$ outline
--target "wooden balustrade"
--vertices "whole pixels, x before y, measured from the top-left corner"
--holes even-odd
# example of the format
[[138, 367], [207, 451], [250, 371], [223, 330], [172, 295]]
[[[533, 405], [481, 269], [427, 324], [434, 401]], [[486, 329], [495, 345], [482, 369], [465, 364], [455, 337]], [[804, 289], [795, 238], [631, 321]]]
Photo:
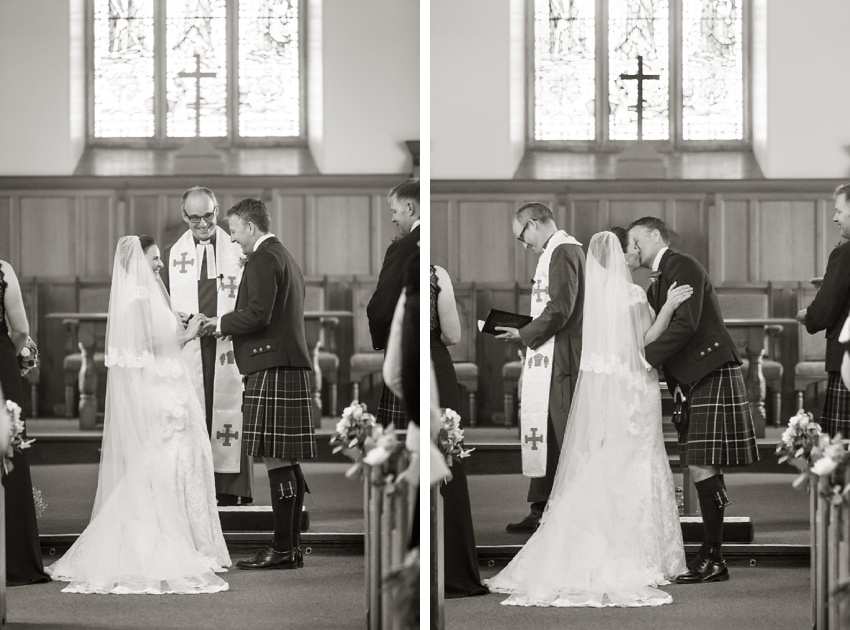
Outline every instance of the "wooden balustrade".
[[[391, 485], [384, 482], [385, 471], [383, 466], [372, 466], [364, 465], [363, 478], [364, 489], [365, 575], [367, 607], [367, 630], [402, 630], [407, 627], [406, 617], [409, 609], [398, 600], [398, 595], [387, 583], [387, 578], [403, 565], [408, 549], [411, 528], [410, 487], [406, 481], [397, 482]], [[399, 474], [409, 465], [408, 455], [404, 455], [398, 467]]]

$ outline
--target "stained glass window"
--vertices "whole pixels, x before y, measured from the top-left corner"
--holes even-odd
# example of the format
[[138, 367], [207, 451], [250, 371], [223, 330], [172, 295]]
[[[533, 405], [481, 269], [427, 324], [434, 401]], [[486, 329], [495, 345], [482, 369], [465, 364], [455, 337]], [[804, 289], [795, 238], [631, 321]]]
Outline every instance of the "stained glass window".
[[683, 137], [687, 140], [734, 140], [743, 138], [743, 24], [741, 0], [683, 0], [683, 73], [682, 77], [683, 107]]
[[297, 2], [285, 0], [241, 0], [239, 8], [239, 134], [244, 137], [267, 136], [297, 136], [300, 132], [300, 95], [299, 18]]
[[[643, 139], [678, 142], [691, 141], [744, 141], [746, 133], [744, 17], [741, 0], [530, 0], [533, 7], [533, 138], [537, 141], [627, 141], [637, 139], [638, 81], [620, 76], [638, 73], [638, 56], [643, 57], [643, 73], [659, 77], [643, 81]], [[671, 85], [673, 77], [682, 84]], [[680, 17], [671, 24], [673, 15]]]
[[94, 137], [152, 137], [154, 133], [154, 43], [153, 0], [95, 0], [93, 14], [94, 85], [93, 94], [95, 112], [94, 123]]
[[637, 80], [622, 79], [620, 74], [635, 75], [638, 69], [637, 57], [642, 56], [644, 74], [660, 74], [659, 80], [643, 80], [643, 139], [648, 140], [666, 140], [669, 136], [669, 118], [668, 114], [669, 92], [669, 8], [667, 0], [610, 0], [608, 28], [609, 48], [609, 137], [614, 140], [637, 140]]
[[[153, 140], [199, 136], [214, 138], [234, 134], [240, 138], [297, 138], [302, 136], [302, 66], [299, 0], [93, 0], [93, 137], [98, 138], [149, 138]], [[232, 59], [239, 59], [235, 68], [228, 65]]]
[[595, 0], [535, 0], [534, 5], [535, 137], [540, 140], [593, 140], [596, 136], [595, 113], [596, 42], [595, 31]]

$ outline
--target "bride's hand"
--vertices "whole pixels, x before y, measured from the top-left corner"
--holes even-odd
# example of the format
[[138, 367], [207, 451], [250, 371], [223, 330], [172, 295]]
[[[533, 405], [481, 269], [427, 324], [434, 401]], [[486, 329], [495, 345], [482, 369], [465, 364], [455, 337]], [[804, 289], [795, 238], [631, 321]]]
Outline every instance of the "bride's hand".
[[185, 332], [185, 336], [187, 340], [191, 340], [197, 337], [202, 325], [204, 324], [204, 318], [201, 316], [193, 316], [188, 322]]
[[676, 310], [679, 306], [693, 295], [693, 288], [689, 285], [677, 286], [677, 282], [673, 282], [668, 290], [667, 299], [663, 307], [671, 313]]

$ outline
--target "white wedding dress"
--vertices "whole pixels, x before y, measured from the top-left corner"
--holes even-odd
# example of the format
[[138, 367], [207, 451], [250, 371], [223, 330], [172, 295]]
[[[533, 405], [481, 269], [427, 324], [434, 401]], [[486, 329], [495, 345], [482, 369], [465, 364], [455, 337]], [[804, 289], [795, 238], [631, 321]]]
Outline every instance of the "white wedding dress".
[[137, 237], [123, 237], [116, 252], [107, 328], [107, 395], [103, 441], [97, 493], [90, 523], [67, 553], [46, 569], [55, 580], [70, 582], [64, 592], [133, 594], [208, 593], [228, 590], [228, 584], [216, 575], [231, 564], [217, 513], [211, 450], [203, 413], [177, 340], [178, 323], [169, 307], [167, 295], [144, 258]]
[[643, 336], [654, 320], [643, 289], [631, 283], [617, 236], [606, 232], [594, 236], [589, 247], [586, 283], [581, 367], [553, 489], [540, 526], [507, 567], [486, 583], [491, 591], [511, 594], [502, 604], [524, 606], [654, 606], [672, 602], [671, 595], [657, 588], [687, 570], [673, 480], [663, 442], [660, 395], [657, 374], [643, 358]]

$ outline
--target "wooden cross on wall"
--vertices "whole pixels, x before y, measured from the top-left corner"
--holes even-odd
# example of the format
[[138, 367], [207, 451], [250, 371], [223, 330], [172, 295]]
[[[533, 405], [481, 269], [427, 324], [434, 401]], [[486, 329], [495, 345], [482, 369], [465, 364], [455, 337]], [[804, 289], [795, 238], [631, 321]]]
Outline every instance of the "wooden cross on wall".
[[643, 114], [644, 110], [643, 87], [644, 81], [649, 80], [659, 80], [661, 75], [655, 74], [649, 75], [643, 73], [643, 58], [640, 54], [637, 58], [638, 62], [638, 70], [637, 74], [631, 74], [623, 73], [619, 75], [622, 80], [636, 80], [638, 89], [637, 101], [637, 105], [628, 107], [632, 111], [637, 111], [637, 140], [643, 140]]
[[201, 101], [200, 80], [203, 78], [213, 78], [218, 75], [213, 72], [201, 72], [200, 67], [201, 65], [200, 54], [195, 53], [195, 71], [190, 73], [185, 71], [179, 72], [177, 76], [183, 78], [195, 78], [195, 89], [196, 93], [195, 98], [195, 115], [196, 119], [195, 124], [195, 136], [200, 138], [200, 111]]

